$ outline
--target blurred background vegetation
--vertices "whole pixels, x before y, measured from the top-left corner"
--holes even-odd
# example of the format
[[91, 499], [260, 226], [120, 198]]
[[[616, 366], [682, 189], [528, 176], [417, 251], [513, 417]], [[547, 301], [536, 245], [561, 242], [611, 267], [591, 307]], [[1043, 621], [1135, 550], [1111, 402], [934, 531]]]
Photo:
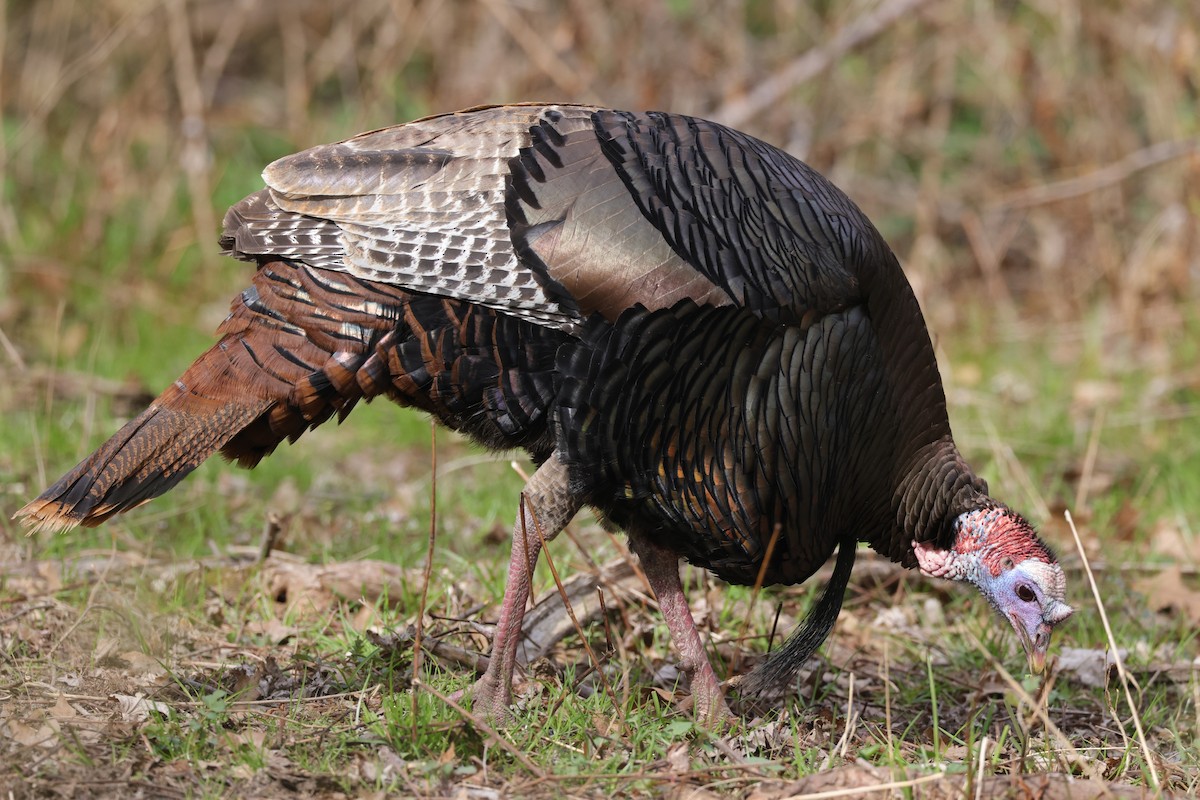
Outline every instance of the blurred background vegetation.
[[257, 187], [264, 164], [303, 147], [428, 114], [481, 104], [539, 99], [670, 110], [715, 118], [782, 146], [830, 176], [877, 222], [907, 267], [940, 348], [959, 434], [969, 452], [1043, 523], [1061, 506], [1100, 511], [1105, 535], [1139, 537], [1165, 516], [1190, 537], [1197, 510], [1200, 321], [1195, 308], [1200, 272], [1200, 8], [1191, 0], [884, 0], [800, 3], [781, 0], [488, 0], [319, 2], [303, 0], [8, 0], [0, 18], [1, 165], [0, 220], [0, 405], [12, 423], [0, 453], [4, 524], [32, 488], [68, 466], [114, 427], [104, 386], [156, 392], [206, 346], [232, 295], [248, 281], [245, 265], [217, 256], [215, 238], [223, 209]]
[[[254, 477], [214, 463], [150, 507], [91, 532], [26, 538], [9, 516], [43, 486], [86, 454], [205, 350], [250, 267], [217, 255], [216, 236], [224, 209], [260, 186], [259, 171], [276, 157], [364, 130], [479, 104], [539, 100], [668, 110], [713, 118], [786, 148], [832, 178], [868, 213], [896, 249], [922, 302], [941, 358], [958, 443], [995, 489], [1069, 551], [1061, 510], [1070, 507], [1099, 566], [1125, 564], [1101, 575], [1120, 641], [1135, 646], [1138, 664], [1195, 658], [1200, 596], [1191, 583], [1136, 583], [1149, 562], [1183, 564], [1193, 582], [1200, 546], [1200, 6], [1195, 0], [362, 0], [5, 0], [0, 10], [0, 558], [8, 565], [35, 564], [104, 547], [174, 559], [257, 542], [266, 510], [287, 513], [283, 546], [310, 561], [370, 555], [408, 565], [423, 563], [428, 526], [430, 426], [420, 416], [387, 408], [360, 408], [342, 430], [329, 425], [261, 465]], [[473, 615], [502, 594], [508, 527], [520, 478], [440, 433], [439, 536], [438, 566], [430, 606]], [[167, 604], [169, 624], [146, 622], [139, 645], [156, 652], [180, 615], [214, 626], [194, 597], [155, 588], [128, 606]], [[1152, 704], [1161, 712], [1195, 784], [1194, 690]], [[1104, 649], [1106, 640], [1094, 613], [1080, 614], [1065, 631], [1065, 643]], [[1073, 597], [1087, 605], [1077, 556], [1066, 554]], [[28, 640], [23, 670], [46, 660]], [[961, 657], [971, 688], [982, 668]], [[411, 621], [416, 595], [405, 595], [402, 613]], [[67, 584], [56, 596], [84, 605]], [[565, 544], [554, 557], [581, 559]], [[594, 530], [588, 547], [608, 546]]]

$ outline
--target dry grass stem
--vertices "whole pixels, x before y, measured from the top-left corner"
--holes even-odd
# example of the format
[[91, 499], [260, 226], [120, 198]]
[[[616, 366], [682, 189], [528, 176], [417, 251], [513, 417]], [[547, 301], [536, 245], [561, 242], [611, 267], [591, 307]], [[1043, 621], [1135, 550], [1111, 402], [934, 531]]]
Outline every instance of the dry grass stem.
[[753, 612], [760, 596], [766, 572], [769, 567], [782, 531], [782, 524], [777, 524], [773, 527], [771, 536], [765, 549], [762, 563], [758, 571], [752, 590], [751, 595], [738, 637], [740, 639], [744, 638], [751, 625]]
[[[428, 591], [433, 570], [433, 562], [437, 536], [437, 425], [431, 422], [430, 431], [430, 518], [425, 561], [422, 573], [421, 594], [414, 627], [412, 674], [414, 682], [420, 677], [423, 653], [422, 644], [424, 628], [424, 618], [428, 600]], [[411, 709], [413, 724], [412, 735], [415, 742], [418, 737], [417, 722], [418, 718], [417, 693], [413, 691]]]
[[1089, 564], [1087, 555], [1069, 510], [1065, 510], [1064, 516], [1071, 531], [1100, 616], [1123, 689], [1124, 695], [1134, 723], [1138, 739], [1154, 790], [1159, 792], [1162, 786], [1153, 755], [1143, 729], [1139, 712], [1130, 685], [1130, 678], [1126, 670], [1099, 590]]
[[978, 762], [975, 777], [975, 789], [974, 794], [975, 800], [982, 800], [983, 784], [983, 780], [986, 764], [986, 754], [988, 742], [988, 737], [985, 735], [980, 742], [978, 752], [976, 757]]
[[1087, 508], [1087, 501], [1098, 454], [1101, 435], [1104, 425], [1105, 415], [1104, 406], [1098, 406], [1093, 414], [1091, 422], [1088, 442], [1081, 468], [1074, 504], [1077, 509]]
[[884, 792], [898, 792], [942, 780], [948, 775], [943, 769], [937, 772], [915, 778], [873, 785], [800, 794], [790, 796], [788, 800], [830, 800], [843, 797], [865, 797]]
[[[600, 660], [595, 653], [575, 613], [572, 603], [550, 553], [538, 516], [536, 508], [530, 508], [536, 533], [540, 541], [542, 550], [559, 595], [591, 664], [601, 682], [606, 694], [610, 697], [623, 731], [628, 735], [628, 725], [622, 703], [610, 683]], [[521, 520], [526, 519], [524, 514], [526, 499], [522, 494], [521, 505]]]
[[[1069, 754], [1075, 759], [1075, 763], [1084, 765], [1089, 772], [1089, 777], [1102, 782], [1103, 777], [1099, 770], [1090, 762], [1083, 759], [1073, 743], [1049, 717], [1044, 704], [1034, 699], [1003, 665], [991, 653], [973, 632], [965, 629], [963, 632], [977, 650], [987, 658], [997, 673], [1012, 692], [1017, 695], [1021, 702], [1032, 711], [1039, 721], [1057, 742], [1058, 746], [1057, 754]], [[1062, 765], [1069, 771], [1073, 765], [1065, 760]]]
[[428, 692], [455, 711], [463, 720], [469, 723], [485, 735], [490, 742], [507, 752], [531, 774], [539, 778], [545, 777], [544, 771], [537, 767], [527, 756], [514, 746], [493, 727], [483, 719], [466, 710], [463, 706], [447, 695], [414, 676], [412, 684], [414, 691], [418, 690]]

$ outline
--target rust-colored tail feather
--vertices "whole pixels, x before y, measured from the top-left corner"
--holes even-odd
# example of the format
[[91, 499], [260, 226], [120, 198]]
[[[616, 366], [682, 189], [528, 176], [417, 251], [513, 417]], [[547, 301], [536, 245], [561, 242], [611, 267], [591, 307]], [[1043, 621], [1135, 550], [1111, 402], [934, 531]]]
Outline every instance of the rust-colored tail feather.
[[224, 337], [139, 416], [17, 514], [32, 528], [57, 530], [95, 525], [164, 493], [215, 452], [250, 468], [285, 440], [292, 440], [335, 415], [342, 419], [362, 400], [385, 394], [401, 404], [426, 409], [444, 423], [497, 448], [524, 446], [544, 459], [554, 447], [546, 413], [554, 393], [554, 354], [567, 336], [462, 301], [411, 294], [399, 288], [284, 262], [262, 264], [250, 287], [234, 300], [230, 315], [217, 330]]
[[[116, 514], [132, 508], [166, 492], [213, 453], [268, 410], [273, 402], [250, 394], [237, 382], [203, 381], [204, 374], [220, 368], [216, 361], [228, 362], [219, 344], [195, 362], [185, 375], [102, 446], [16, 514], [35, 529], [64, 530], [78, 525], [93, 526]], [[210, 391], [210, 397], [197, 392], [196, 383]], [[242, 397], [227, 396], [232, 392], [243, 392]]]
[[[346, 414], [363, 394], [353, 376], [370, 351], [376, 334], [369, 326], [395, 327], [389, 319], [362, 314], [358, 317], [317, 311], [317, 301], [326, 302], [329, 291], [304, 269], [274, 261], [256, 272], [253, 285], [234, 299], [229, 316], [217, 331], [223, 338], [197, 360], [141, 414], [16, 515], [36, 529], [62, 530], [78, 525], [92, 526], [165, 493], [216, 451], [249, 468], [287, 439], [293, 440], [336, 413]], [[348, 340], [336, 336], [350, 329], [363, 331], [361, 337]], [[348, 293], [334, 277], [325, 282]]]

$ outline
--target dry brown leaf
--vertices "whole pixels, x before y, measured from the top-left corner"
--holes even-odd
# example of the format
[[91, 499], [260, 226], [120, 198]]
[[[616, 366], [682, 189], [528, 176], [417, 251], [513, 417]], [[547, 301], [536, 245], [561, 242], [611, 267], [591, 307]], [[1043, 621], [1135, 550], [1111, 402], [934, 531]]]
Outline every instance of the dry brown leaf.
[[47, 709], [47, 712], [52, 718], [60, 720], [72, 718], [78, 716], [78, 711], [69, 703], [64, 695], [60, 693], [55, 704]]
[[688, 749], [688, 744], [685, 742], [676, 742], [669, 747], [666, 756], [666, 761], [670, 771], [677, 774], [685, 774], [690, 768], [690, 761]]
[[127, 671], [143, 680], [152, 680], [166, 673], [166, 669], [160, 659], [138, 651], [126, 651], [116, 655], [115, 658]]
[[96, 663], [101, 664], [105, 663], [109, 658], [117, 652], [121, 644], [119, 640], [111, 637], [101, 637], [97, 641], [93, 650], [93, 658]]
[[1152, 552], [1185, 562], [1200, 562], [1200, 540], [1185, 533], [1175, 521], [1164, 518], [1157, 521], [1150, 535]]
[[37, 726], [29, 725], [15, 719], [8, 719], [0, 729], [6, 737], [23, 746], [40, 746], [47, 747], [55, 745], [57, 741], [57, 732], [56, 728], [46, 723]]
[[403, 597], [403, 586], [415, 574], [394, 564], [375, 560], [362, 560], [324, 564], [311, 564], [287, 560], [273, 556], [263, 564], [262, 578], [266, 584], [269, 595], [284, 604], [288, 613], [321, 614], [340, 602], [364, 600], [371, 605], [386, 596], [392, 604]]
[[1184, 580], [1181, 567], [1176, 565], [1157, 574], [1148, 576], [1134, 583], [1134, 588], [1146, 596], [1149, 606], [1155, 611], [1170, 610], [1185, 614], [1188, 619], [1193, 625], [1200, 624], [1200, 592], [1187, 584]]
[[[1059, 672], [1072, 675], [1085, 686], [1098, 687], [1106, 685], [1110, 671], [1115, 668], [1115, 661], [1110, 650], [1062, 647], [1059, 652], [1057, 664]], [[1120, 651], [1122, 658], [1126, 657], [1126, 651]]]
[[249, 728], [231, 734], [231, 739], [254, 748], [256, 750], [263, 750], [267, 736], [267, 731], [260, 728]]
[[288, 625], [275, 618], [255, 620], [246, 624], [245, 628], [247, 632], [264, 637], [269, 643], [278, 645], [283, 643], [297, 634], [298, 628]]
[[135, 696], [119, 694], [114, 694], [110, 697], [117, 702], [117, 712], [121, 721], [126, 722], [141, 723], [148, 719], [152, 710], [165, 715], [169, 713], [170, 708], [166, 703], [150, 700], [140, 695]]
[[673, 789], [668, 791], [664, 796], [670, 800], [719, 800], [729, 795], [719, 795], [703, 787], [687, 785], [688, 784], [676, 784]]

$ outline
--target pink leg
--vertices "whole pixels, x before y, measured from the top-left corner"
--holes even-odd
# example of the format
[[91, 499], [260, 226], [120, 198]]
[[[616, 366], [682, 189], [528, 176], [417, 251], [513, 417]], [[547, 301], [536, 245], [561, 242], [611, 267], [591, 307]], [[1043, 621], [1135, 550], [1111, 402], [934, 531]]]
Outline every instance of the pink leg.
[[679, 556], [641, 536], [630, 535], [631, 548], [637, 553], [650, 586], [657, 598], [663, 618], [667, 625], [674, 645], [681, 657], [681, 667], [689, 676], [696, 721], [707, 727], [715, 727], [732, 718], [716, 675], [709, 661], [684, 594], [679, 574]]
[[566, 467], [556, 453], [538, 469], [523, 489], [521, 507], [514, 526], [512, 548], [505, 594], [495, 632], [488, 667], [473, 689], [473, 708], [494, 719], [502, 721], [508, 718], [512, 697], [512, 682], [523, 619], [531, 590], [531, 576], [540, 552], [542, 539], [548, 541], [554, 538], [576, 513], [580, 504], [569, 492]]

